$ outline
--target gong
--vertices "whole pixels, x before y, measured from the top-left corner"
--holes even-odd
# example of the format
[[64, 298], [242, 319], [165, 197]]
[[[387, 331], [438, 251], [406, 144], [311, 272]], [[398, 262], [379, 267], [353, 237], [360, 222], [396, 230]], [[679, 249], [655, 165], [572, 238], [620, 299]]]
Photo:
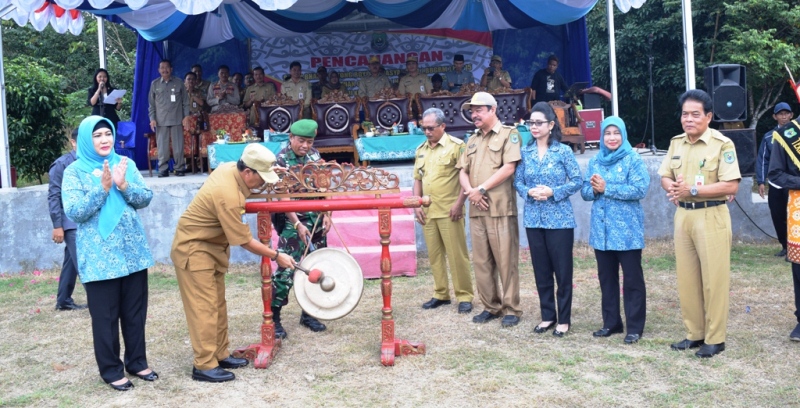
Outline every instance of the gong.
[[341, 318], [350, 313], [359, 303], [363, 290], [363, 273], [357, 261], [349, 254], [339, 249], [331, 248], [323, 248], [315, 251], [306, 256], [300, 264], [305, 269], [311, 271], [315, 269], [322, 272], [322, 278], [317, 282], [312, 284], [307, 274], [297, 269], [294, 274], [294, 292], [298, 303], [305, 312], [316, 318], [326, 320], [333, 320]]

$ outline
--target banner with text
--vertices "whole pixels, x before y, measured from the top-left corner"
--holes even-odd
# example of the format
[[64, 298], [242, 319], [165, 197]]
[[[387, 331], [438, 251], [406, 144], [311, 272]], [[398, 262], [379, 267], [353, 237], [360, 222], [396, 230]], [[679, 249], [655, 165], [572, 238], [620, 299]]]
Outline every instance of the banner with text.
[[376, 32], [309, 34], [285, 38], [251, 39], [251, 65], [263, 67], [269, 81], [280, 83], [289, 73], [289, 64], [293, 61], [300, 61], [304, 78], [313, 82], [317, 80], [316, 71], [319, 66], [325, 66], [330, 74], [332, 69], [340, 73], [340, 80], [350, 94], [357, 94], [359, 79], [369, 75], [369, 57], [378, 56], [391, 81], [396, 84], [400, 74], [405, 71], [406, 59], [410, 56], [418, 56], [420, 73], [430, 76], [438, 73], [444, 76], [453, 71], [453, 55], [462, 54], [465, 60], [465, 71], [472, 72], [478, 82], [492, 55], [492, 39], [490, 33], [438, 29], [434, 30], [415, 30], [399, 32]]

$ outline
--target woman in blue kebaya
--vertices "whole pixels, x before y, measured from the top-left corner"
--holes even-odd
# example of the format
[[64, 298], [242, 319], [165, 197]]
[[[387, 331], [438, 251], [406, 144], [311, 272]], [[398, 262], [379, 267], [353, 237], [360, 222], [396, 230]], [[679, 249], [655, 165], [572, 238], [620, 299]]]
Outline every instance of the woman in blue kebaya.
[[[537, 289], [539, 297], [542, 322], [534, 328], [534, 333], [543, 333], [555, 327], [553, 336], [562, 337], [569, 329], [571, 315], [573, 276], [573, 248], [575, 221], [569, 197], [581, 188], [582, 180], [579, 167], [571, 149], [560, 143], [561, 131], [554, 109], [544, 101], [534, 105], [528, 121], [533, 139], [521, 149], [522, 158], [516, 169], [514, 185], [519, 195], [525, 199], [523, 220], [529, 244]], [[558, 285], [554, 297], [554, 283]]]
[[641, 260], [642, 250], [644, 246], [644, 211], [639, 201], [645, 197], [651, 179], [643, 160], [632, 148], [628, 141], [625, 123], [617, 116], [610, 116], [601, 123], [600, 152], [590, 160], [586, 175], [591, 175], [580, 190], [584, 200], [593, 201], [591, 213], [590, 245], [595, 249], [602, 300], [603, 327], [592, 334], [596, 337], [606, 337], [624, 331], [620, 310], [619, 266], [623, 271], [623, 294], [627, 333], [624, 342], [628, 344], [636, 343], [641, 338], [645, 324], [646, 304], [646, 293]]
[[[142, 223], [136, 211], [149, 205], [153, 195], [135, 166], [114, 152], [115, 129], [109, 120], [100, 116], [90, 116], [82, 121], [79, 127], [77, 142], [77, 159], [65, 170], [62, 185], [62, 198], [66, 215], [77, 224], [77, 239], [78, 271], [86, 290], [91, 318], [94, 350], [101, 378], [114, 389], [124, 391], [133, 388], [133, 384], [125, 377], [123, 369], [146, 381], [154, 381], [159, 376], [148, 366], [145, 349], [145, 329], [148, 289], [147, 268], [154, 264]], [[120, 327], [125, 345], [124, 362], [120, 360]]]

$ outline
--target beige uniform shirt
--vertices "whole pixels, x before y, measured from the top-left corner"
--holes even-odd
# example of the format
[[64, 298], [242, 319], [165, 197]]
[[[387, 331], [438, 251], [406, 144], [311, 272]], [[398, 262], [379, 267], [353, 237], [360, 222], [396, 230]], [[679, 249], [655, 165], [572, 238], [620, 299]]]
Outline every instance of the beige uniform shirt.
[[[658, 174], [675, 181], [681, 173], [687, 185], [707, 185], [722, 181], [731, 181], [741, 179], [734, 143], [716, 130], [710, 128], [694, 143], [690, 143], [688, 137], [685, 133], [672, 138], [668, 152], [659, 169]], [[726, 195], [715, 197], [688, 197], [685, 202], [697, 202], [726, 200]]]
[[487, 88], [489, 92], [490, 92], [503, 87], [503, 85], [500, 81], [500, 77], [511, 84], [511, 78], [509, 72], [504, 70], [500, 70], [495, 72], [493, 76], [489, 79], [488, 77]]
[[449, 218], [450, 210], [458, 198], [462, 191], [459, 181], [460, 169], [456, 167], [458, 161], [465, 149], [465, 144], [462, 140], [445, 133], [436, 145], [431, 147], [428, 141], [423, 142], [416, 150], [413, 178], [421, 181], [423, 194], [430, 196], [432, 202], [429, 208], [423, 208], [428, 218]]
[[[206, 111], [204, 107], [208, 106], [206, 102], [205, 104], [206, 96], [200, 89], [194, 88], [191, 92], [187, 91], [189, 98], [189, 109], [191, 114], [195, 114]], [[200, 97], [204, 102], [200, 103], [193, 98]]]
[[428, 75], [418, 74], [414, 76], [407, 75], [400, 79], [397, 93], [404, 96], [407, 92], [413, 96], [420, 93], [429, 94], [433, 87]]
[[[262, 83], [260, 84], [253, 84], [246, 88], [243, 97], [243, 108], [244, 108], [250, 111], [249, 118], [251, 125], [257, 125], [259, 120], [258, 115], [258, 111], [252, 107], [260, 102], [261, 102], [274, 96], [277, 92], [274, 84], [270, 83]], [[256, 101], [254, 103], [250, 101]]]
[[282, 83], [281, 92], [286, 95], [290, 96], [294, 101], [303, 100], [306, 107], [310, 106], [312, 96], [312, 92], [310, 83], [302, 78], [296, 83], [290, 79]]
[[[471, 187], [476, 187], [480, 185], [507, 163], [515, 163], [521, 160], [520, 143], [521, 138], [515, 127], [503, 126], [499, 121], [488, 133], [478, 130], [468, 139], [466, 148], [459, 161], [457, 167], [466, 171], [469, 175]], [[470, 206], [469, 217], [486, 216], [498, 217], [503, 216], [513, 216], [517, 215], [516, 194], [513, 185], [514, 176], [512, 175], [500, 184], [487, 191], [489, 210], [483, 210]], [[516, 137], [511, 137], [512, 133]]]
[[203, 95], [207, 95], [211, 82], [207, 80], [201, 80], [201, 79], [196, 83], [195, 88], [196, 89], [200, 90], [203, 94]]
[[[229, 105], [238, 106], [240, 103], [240, 97], [238, 88], [231, 81], [224, 84], [217, 82], [209, 87], [207, 95], [207, 102], [211, 107], [213, 113], [225, 105]], [[223, 88], [226, 92], [224, 96], [221, 96]]]
[[362, 97], [366, 96], [370, 98], [383, 89], [388, 87], [392, 87], [391, 83], [388, 77], [382, 73], [377, 76], [370, 76], [359, 79], [358, 90], [358, 95]]
[[245, 222], [245, 200], [251, 193], [241, 177], [234, 162], [222, 164], [209, 176], [179, 220], [173, 242], [170, 258], [177, 267], [189, 270], [216, 270], [223, 273], [227, 271], [231, 246], [241, 246], [253, 240], [249, 226]]

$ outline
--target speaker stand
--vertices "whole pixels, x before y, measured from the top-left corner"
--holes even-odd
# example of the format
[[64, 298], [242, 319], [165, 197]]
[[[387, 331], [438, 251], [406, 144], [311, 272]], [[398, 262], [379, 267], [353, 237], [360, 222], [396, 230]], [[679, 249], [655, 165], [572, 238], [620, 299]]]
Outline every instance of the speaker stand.
[[651, 134], [649, 151], [639, 153], [643, 155], [648, 154], [655, 156], [665, 155], [666, 151], [659, 151], [656, 147], [655, 143], [654, 120], [654, 107], [653, 76], [652, 69], [654, 58], [652, 55], [652, 41], [648, 51], [648, 66], [649, 78], [648, 83], [649, 87], [648, 104], [648, 118]]

